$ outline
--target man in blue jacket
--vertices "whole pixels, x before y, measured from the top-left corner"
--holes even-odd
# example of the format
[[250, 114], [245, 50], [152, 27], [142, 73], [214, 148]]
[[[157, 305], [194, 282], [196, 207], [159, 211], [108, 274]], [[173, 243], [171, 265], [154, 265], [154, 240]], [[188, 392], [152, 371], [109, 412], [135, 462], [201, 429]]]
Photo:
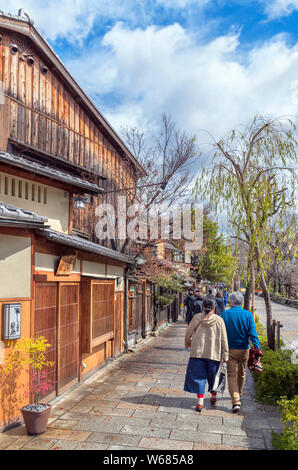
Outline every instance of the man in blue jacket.
[[249, 356], [250, 340], [260, 350], [260, 345], [253, 317], [252, 313], [242, 308], [243, 300], [243, 295], [239, 292], [234, 292], [229, 295], [228, 301], [230, 308], [222, 313], [222, 317], [225, 323], [228, 338], [229, 350], [229, 359], [227, 363], [228, 386], [230, 394], [232, 398], [232, 411], [235, 413], [239, 411], [241, 404], [240, 399], [244, 385], [246, 376], [246, 367]]

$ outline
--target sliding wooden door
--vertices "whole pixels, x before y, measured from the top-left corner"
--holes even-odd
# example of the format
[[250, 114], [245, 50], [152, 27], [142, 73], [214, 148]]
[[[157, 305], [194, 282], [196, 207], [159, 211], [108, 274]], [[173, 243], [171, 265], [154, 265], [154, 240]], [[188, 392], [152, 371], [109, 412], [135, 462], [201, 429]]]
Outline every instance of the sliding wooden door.
[[59, 283], [59, 298], [58, 321], [58, 358], [57, 381], [57, 394], [59, 395], [74, 384], [78, 382], [79, 378], [79, 284], [63, 283]]
[[53, 392], [46, 396], [47, 400], [59, 395], [79, 381], [79, 283], [36, 283], [35, 292], [34, 337], [44, 336], [51, 345], [46, 354], [47, 360], [56, 362], [54, 366], [47, 368], [47, 376], [53, 385]]
[[57, 351], [56, 347], [57, 341], [57, 307], [58, 303], [57, 294], [57, 283], [36, 283], [35, 294], [34, 326], [34, 337], [36, 338], [41, 336], [45, 337], [50, 345], [45, 355], [47, 360], [55, 363], [54, 366], [46, 368], [47, 377], [47, 382], [51, 384], [52, 390], [48, 391], [42, 398], [49, 400], [53, 398], [56, 394], [56, 382], [57, 360]]

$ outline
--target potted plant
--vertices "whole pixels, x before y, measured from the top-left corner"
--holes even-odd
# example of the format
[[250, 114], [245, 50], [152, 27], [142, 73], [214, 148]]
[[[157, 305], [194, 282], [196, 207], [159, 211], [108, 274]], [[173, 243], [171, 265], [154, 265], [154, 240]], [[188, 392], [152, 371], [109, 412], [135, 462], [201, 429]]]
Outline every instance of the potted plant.
[[46, 403], [39, 403], [40, 395], [44, 395], [53, 389], [54, 382], [48, 378], [46, 368], [54, 366], [54, 362], [48, 361], [45, 355], [46, 351], [50, 346], [45, 337], [41, 336], [37, 338], [22, 338], [15, 343], [11, 342], [7, 345], [10, 347], [5, 359], [5, 372], [7, 375], [10, 371], [27, 368], [29, 377], [29, 382], [21, 383], [18, 388], [22, 389], [28, 398], [34, 400], [27, 405], [23, 406], [21, 410], [28, 434], [32, 435], [40, 434], [46, 431], [48, 421], [51, 409], [51, 405]]

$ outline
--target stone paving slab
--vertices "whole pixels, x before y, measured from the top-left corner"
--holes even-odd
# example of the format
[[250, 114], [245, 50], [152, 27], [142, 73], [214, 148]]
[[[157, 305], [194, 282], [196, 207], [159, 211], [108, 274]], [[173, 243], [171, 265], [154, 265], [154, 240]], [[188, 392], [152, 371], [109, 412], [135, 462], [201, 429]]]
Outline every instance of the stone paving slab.
[[75, 441], [84, 441], [90, 436], [91, 432], [79, 431], [70, 430], [68, 429], [48, 428], [45, 433], [41, 436], [45, 439], [59, 439]]
[[110, 424], [122, 424], [123, 427], [124, 425], [125, 424], [135, 426], [148, 426], [152, 422], [151, 418], [144, 418], [132, 417], [134, 416], [126, 417], [123, 421], [123, 417], [113, 416], [106, 416], [103, 425]]
[[22, 450], [28, 449], [33, 450], [48, 450], [57, 442], [55, 439], [35, 438], [31, 440], [26, 444], [25, 445]]
[[193, 448], [193, 443], [191, 442], [174, 440], [166, 439], [162, 439], [146, 437], [143, 437], [140, 442], [140, 444], [138, 448], [140, 447], [144, 447], [148, 449], [157, 450], [192, 450]]
[[47, 426], [49, 427], [47, 428], [54, 428], [69, 429], [73, 429], [75, 425], [77, 425], [79, 421], [77, 420], [60, 419], [56, 420]]
[[155, 437], [162, 438], [169, 438], [171, 431], [171, 429], [161, 428], [151, 426], [147, 427], [143, 426], [136, 426], [125, 424], [123, 428], [121, 429], [120, 433], [123, 434], [129, 434], [135, 436]]
[[[133, 451], [137, 448], [128, 446], [114, 445], [112, 445], [107, 447], [108, 450], [127, 450]], [[137, 450], [144, 451], [148, 450], [149, 449], [143, 448], [138, 447]]]
[[122, 423], [111, 423], [99, 421], [100, 422], [79, 422], [72, 428], [73, 430], [86, 431], [97, 432], [114, 433], [118, 433], [123, 428], [124, 424], [123, 420], [122, 419]]
[[251, 449], [266, 449], [266, 446], [264, 440], [259, 438], [247, 437], [237, 436], [227, 435], [223, 435], [223, 442], [221, 442], [225, 445], [234, 446], [247, 447]]
[[190, 433], [189, 431], [184, 431], [175, 429], [171, 431], [170, 439], [183, 441], [198, 442], [206, 443], [221, 444], [222, 442], [221, 434], [213, 433], [204, 430]]
[[105, 450], [108, 448], [108, 444], [97, 443], [87, 442], [75, 442], [59, 440], [49, 449], [52, 450], [92, 450], [96, 451], [101, 450]]
[[197, 430], [198, 424], [196, 421], [190, 422], [186, 420], [187, 421], [178, 421], [168, 420], [164, 418], [160, 419], [161, 418], [153, 418], [150, 423], [151, 426], [155, 427], [159, 427], [167, 429], [173, 429], [173, 427], [178, 430], [198, 431]]
[[87, 442], [97, 442], [111, 444], [115, 444], [126, 445], [132, 447], [136, 447], [140, 441], [141, 437], [142, 436], [132, 436], [125, 434], [123, 434], [101, 433], [96, 432], [91, 434], [87, 440]]
[[107, 416], [116, 416], [125, 417], [130, 416], [134, 413], [135, 409], [127, 409], [111, 408], [105, 407], [107, 408], [100, 409], [94, 408], [87, 417], [88, 420], [88, 416], [102, 416], [100, 415]]
[[4, 447], [6, 451], [7, 450], [18, 450], [23, 449], [26, 444], [33, 439], [33, 436], [29, 436], [25, 435], [27, 436], [23, 436], [17, 439], [14, 438], [14, 439], [10, 445]]
[[249, 450], [249, 448], [247, 447], [241, 447], [229, 446], [203, 443], [201, 442], [196, 442], [193, 449], [196, 450], [220, 450], [218, 451], [226, 450], [230, 451], [235, 450]]

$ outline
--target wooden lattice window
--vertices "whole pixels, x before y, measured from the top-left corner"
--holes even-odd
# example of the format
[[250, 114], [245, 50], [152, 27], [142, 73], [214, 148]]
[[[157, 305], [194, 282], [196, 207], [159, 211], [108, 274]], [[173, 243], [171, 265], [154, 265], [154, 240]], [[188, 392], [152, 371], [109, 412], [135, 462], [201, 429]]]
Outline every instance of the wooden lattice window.
[[101, 283], [94, 283], [92, 286], [92, 340], [95, 340], [100, 337], [109, 333], [113, 333], [114, 302], [115, 303], [114, 283], [108, 283], [105, 282]]
[[82, 352], [91, 353], [93, 348], [113, 338], [114, 336], [115, 293], [115, 280], [104, 280], [82, 279], [81, 298], [82, 322], [81, 335], [82, 333]]

